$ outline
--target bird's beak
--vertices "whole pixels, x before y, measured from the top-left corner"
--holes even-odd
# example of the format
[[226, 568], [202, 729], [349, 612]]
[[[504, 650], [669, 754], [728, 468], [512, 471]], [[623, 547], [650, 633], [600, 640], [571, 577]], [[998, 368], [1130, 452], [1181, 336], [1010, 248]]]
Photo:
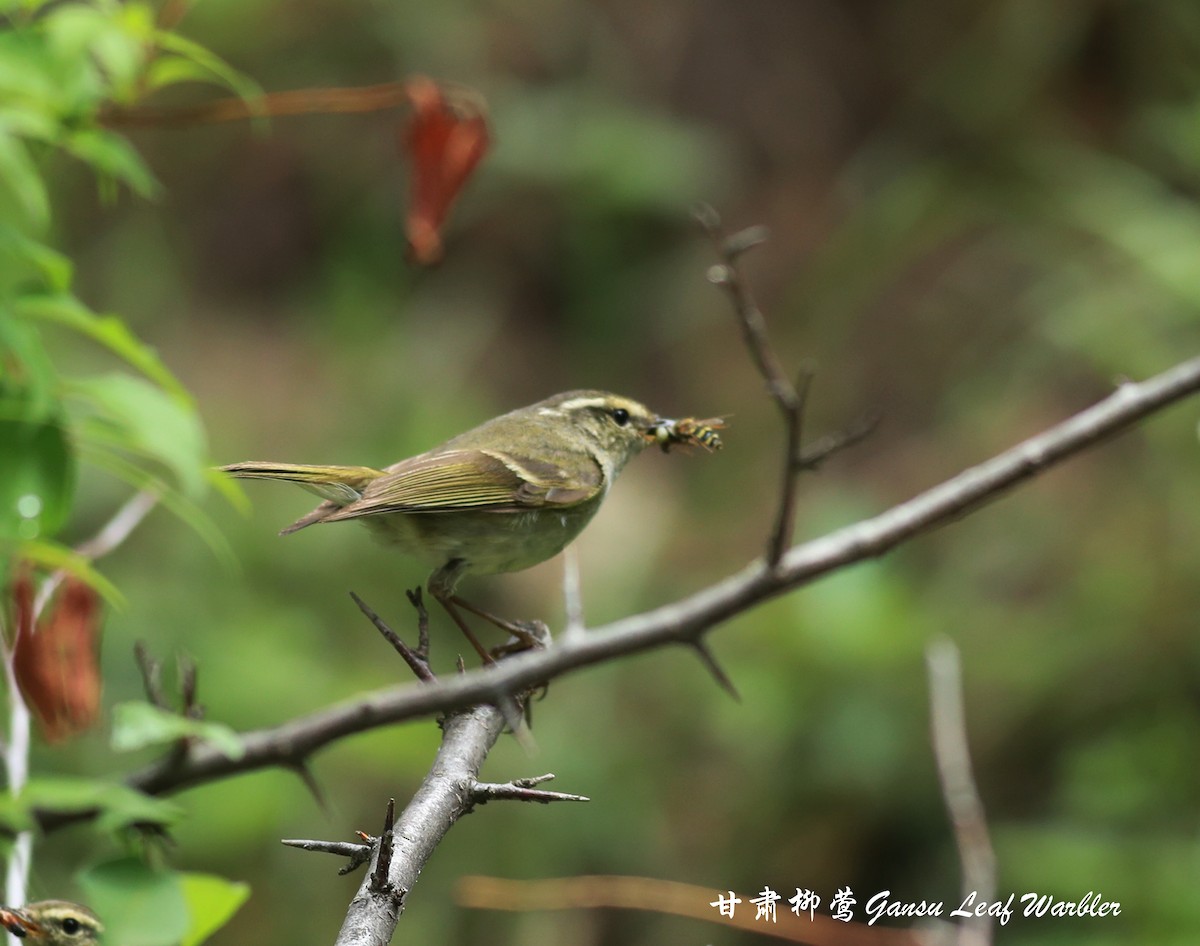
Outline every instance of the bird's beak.
[[22, 939], [30, 933], [37, 934], [41, 932], [41, 928], [34, 922], [18, 912], [0, 906], [0, 923], [10, 934]]
[[673, 428], [676, 421], [668, 418], [656, 417], [654, 421], [643, 430], [643, 435], [649, 443], [661, 442]]

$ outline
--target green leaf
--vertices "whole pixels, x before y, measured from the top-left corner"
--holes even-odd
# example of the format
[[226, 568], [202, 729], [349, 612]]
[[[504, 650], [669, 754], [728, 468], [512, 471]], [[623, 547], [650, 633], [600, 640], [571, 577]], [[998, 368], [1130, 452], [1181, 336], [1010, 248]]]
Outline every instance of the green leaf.
[[17, 397], [21, 418], [29, 422], [40, 422], [50, 420], [61, 411], [57, 396], [57, 374], [36, 327], [12, 318], [7, 306], [0, 300], [0, 399], [6, 394]]
[[11, 285], [26, 277], [26, 273], [35, 274], [44, 284], [46, 289], [54, 293], [67, 292], [73, 279], [73, 265], [69, 258], [48, 246], [27, 237], [14, 227], [0, 223], [0, 270], [9, 280]]
[[148, 90], [156, 90], [173, 85], [191, 82], [211, 82], [212, 74], [208, 68], [188, 59], [177, 56], [162, 56], [149, 63], [145, 72], [145, 80]]
[[[80, 460], [102, 468], [141, 491], [157, 491], [160, 504], [194, 530], [222, 563], [231, 568], [236, 565], [236, 557], [225, 535], [201, 507], [183, 495], [170, 489], [157, 477], [120, 454], [94, 442], [80, 445]], [[216, 471], [208, 470], [205, 475], [208, 482], [213, 482], [217, 475]]]
[[75, 132], [65, 137], [61, 143], [65, 150], [92, 166], [99, 174], [109, 176], [123, 182], [142, 197], [153, 198], [162, 189], [137, 152], [124, 137], [114, 132], [99, 128], [90, 128]]
[[109, 29], [100, 34], [90, 46], [90, 51], [100, 65], [110, 85], [110, 98], [123, 102], [131, 101], [139, 92], [138, 83], [143, 72], [154, 31], [153, 15], [145, 3], [127, 2], [115, 7]]
[[7, 115], [22, 116], [30, 112], [53, 113], [52, 104], [58, 97], [51, 75], [52, 63], [42, 42], [30, 40], [30, 31], [10, 29], [0, 33], [0, 100], [7, 106], [20, 106], [5, 110]]
[[127, 946], [174, 946], [186, 934], [189, 924], [188, 909], [180, 879], [173, 871], [152, 868], [136, 858], [121, 858], [96, 865], [80, 873], [78, 881], [90, 906], [105, 920], [105, 941]]
[[47, 778], [34, 776], [26, 785], [18, 797], [5, 793], [0, 795], [0, 822], [17, 830], [33, 826], [31, 812], [35, 810], [66, 815], [98, 811], [99, 818], [108, 828], [123, 827], [136, 823], [152, 823], [166, 826], [176, 823], [182, 816], [182, 809], [176, 804], [160, 799], [153, 798], [119, 783], [96, 779], [65, 777]]
[[80, 332], [109, 349], [162, 388], [183, 406], [191, 408], [192, 400], [186, 389], [165, 366], [153, 349], [139, 340], [119, 317], [97, 315], [75, 297], [67, 293], [45, 294], [37, 293], [20, 296], [15, 303], [15, 310], [20, 317], [56, 323]]
[[30, 540], [52, 536], [58, 532], [68, 517], [74, 495], [76, 467], [74, 454], [67, 440], [62, 424], [53, 419], [38, 421], [26, 419], [27, 399], [10, 397], [0, 401], [0, 538]]
[[168, 397], [161, 389], [140, 378], [122, 373], [114, 373], [90, 378], [71, 380], [67, 385], [68, 394], [82, 402], [82, 410], [73, 410], [78, 435], [83, 439], [93, 439], [159, 462], [174, 474], [185, 494], [195, 497], [204, 491], [207, 467], [204, 432], [197, 414]]
[[254, 100], [262, 96], [262, 90], [253, 80], [229, 65], [211, 51], [199, 44], [171, 32], [161, 31], [155, 36], [159, 49], [194, 63], [208, 74], [209, 79], [224, 85], [253, 107]]
[[214, 468], [208, 471], [207, 477], [209, 485], [219, 494], [235, 509], [244, 514], [251, 512], [252, 506], [246, 493], [238, 481], [218, 469]]
[[223, 724], [192, 719], [167, 711], [146, 702], [127, 702], [116, 705], [113, 711], [113, 729], [111, 743], [114, 751], [132, 751], [151, 746], [174, 744], [182, 739], [199, 739], [207, 742], [227, 757], [235, 760], [241, 757], [245, 751], [240, 737], [233, 729]]
[[[50, 106], [42, 106], [38, 103], [19, 107], [5, 103], [7, 107], [0, 107], [0, 129], [14, 137], [47, 142], [52, 141], [58, 136], [61, 125], [58, 116], [49, 110]], [[3, 69], [0, 69], [0, 91], [3, 85]], [[0, 58], [6, 52], [0, 43]]]
[[30, 224], [38, 230], [44, 229], [50, 222], [50, 203], [45, 183], [22, 142], [7, 131], [0, 129], [0, 182], [6, 186]]
[[55, 542], [45, 541], [28, 541], [20, 544], [17, 549], [17, 556], [46, 571], [64, 571], [86, 582], [106, 599], [114, 608], [124, 607], [125, 599], [119, 589], [93, 567], [91, 560], [68, 547]]
[[180, 878], [191, 918], [191, 925], [179, 946], [198, 946], [206, 940], [217, 930], [224, 926], [250, 895], [250, 886], [244, 883], [233, 882], [217, 876], [198, 873], [181, 873]]
[[97, 104], [100, 99], [128, 100], [137, 92], [137, 86], [154, 32], [152, 19], [144, 4], [93, 3], [61, 4], [41, 20], [40, 29], [48, 47], [62, 69], [73, 72], [78, 81], [78, 87], [90, 101], [85, 104]]

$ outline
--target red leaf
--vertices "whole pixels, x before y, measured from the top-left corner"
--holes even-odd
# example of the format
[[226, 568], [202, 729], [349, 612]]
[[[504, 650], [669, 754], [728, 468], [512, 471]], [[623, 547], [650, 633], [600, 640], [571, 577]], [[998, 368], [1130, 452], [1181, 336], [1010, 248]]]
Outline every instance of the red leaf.
[[90, 586], [75, 577], [66, 578], [59, 593], [34, 630], [32, 618], [33, 586], [29, 574], [18, 575], [12, 590], [16, 613], [17, 636], [14, 645], [14, 672], [21, 691], [37, 720], [43, 736], [49, 742], [60, 742], [88, 728], [97, 717], [102, 687], [98, 659], [101, 610], [99, 596]]
[[419, 77], [409, 81], [406, 89], [413, 112], [401, 135], [401, 147], [411, 162], [411, 203], [406, 219], [406, 234], [413, 257], [419, 264], [428, 265], [440, 260], [443, 252], [441, 229], [455, 200], [490, 146], [490, 135], [482, 100], [466, 90], [449, 90], [427, 78]]

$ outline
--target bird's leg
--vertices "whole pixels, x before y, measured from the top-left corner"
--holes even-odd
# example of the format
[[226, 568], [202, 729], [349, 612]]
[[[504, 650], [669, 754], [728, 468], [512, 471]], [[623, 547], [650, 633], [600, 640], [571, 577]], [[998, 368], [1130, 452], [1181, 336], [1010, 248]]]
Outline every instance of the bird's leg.
[[494, 659], [478, 640], [463, 617], [454, 606], [459, 600], [452, 594], [447, 593], [430, 582], [429, 591], [442, 606], [462, 632], [485, 665], [495, 663]]
[[[494, 663], [494, 658], [516, 650], [544, 647], [550, 634], [543, 624], [525, 624], [507, 620], [483, 610], [455, 594], [454, 587], [467, 569], [467, 563], [461, 559], [453, 559], [433, 573], [428, 582], [428, 590], [448, 613], [486, 664]], [[459, 608], [467, 611], [485, 620], [517, 639], [491, 652], [485, 650], [467, 624]]]
[[427, 586], [429, 592], [442, 606], [462, 632], [485, 665], [494, 664], [494, 660], [476, 637], [462, 616], [455, 607], [456, 597], [454, 593], [455, 586], [467, 569], [468, 563], [462, 558], [454, 558], [433, 572], [428, 581]]
[[[545, 646], [550, 635], [542, 622], [518, 622], [507, 620], [482, 609], [456, 595], [451, 595], [450, 602], [472, 613], [517, 638], [520, 647], [515, 649], [533, 649]], [[513, 648], [505, 648], [503, 652], [510, 652]]]

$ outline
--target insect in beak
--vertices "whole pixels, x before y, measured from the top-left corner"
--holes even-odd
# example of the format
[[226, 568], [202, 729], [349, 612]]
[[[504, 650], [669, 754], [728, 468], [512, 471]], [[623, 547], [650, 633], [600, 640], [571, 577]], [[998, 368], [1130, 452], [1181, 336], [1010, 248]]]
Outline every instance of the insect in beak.
[[667, 453], [672, 445], [698, 446], [710, 452], [720, 449], [723, 444], [716, 430], [726, 427], [724, 418], [710, 418], [701, 420], [693, 418], [676, 419], [659, 419], [658, 423], [647, 432], [646, 437], [659, 445]]

